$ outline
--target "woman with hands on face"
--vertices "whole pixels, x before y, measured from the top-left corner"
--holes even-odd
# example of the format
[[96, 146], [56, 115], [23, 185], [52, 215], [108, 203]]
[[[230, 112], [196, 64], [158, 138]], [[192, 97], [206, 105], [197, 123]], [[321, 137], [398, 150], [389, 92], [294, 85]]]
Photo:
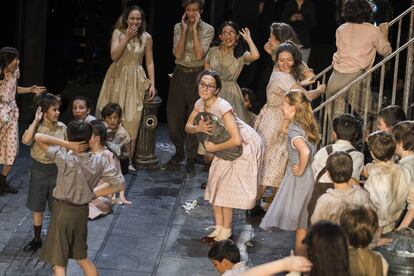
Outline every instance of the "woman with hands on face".
[[237, 80], [244, 66], [256, 61], [260, 56], [259, 52], [251, 37], [249, 29], [245, 28], [239, 29], [238, 25], [232, 21], [225, 21], [221, 26], [218, 33], [218, 37], [212, 43], [213, 47], [210, 48], [204, 63], [204, 69], [208, 69], [216, 71], [221, 75], [223, 88], [221, 90], [220, 96], [231, 104], [234, 111], [241, 120], [247, 121], [248, 117], [244, 105], [243, 95], [239, 86]]
[[225, 126], [230, 136], [230, 139], [220, 144], [216, 144], [209, 142], [204, 143], [206, 150], [211, 153], [240, 146], [243, 148], [241, 156], [234, 160], [225, 160], [215, 156], [210, 167], [207, 188], [206, 186], [205, 198], [213, 205], [213, 209], [215, 221], [215, 230], [207, 236], [202, 238], [203, 242], [211, 243], [215, 241], [225, 240], [232, 236], [232, 223], [233, 209], [249, 209], [254, 206], [257, 189], [257, 173], [261, 164], [262, 150], [262, 139], [251, 127], [237, 117], [230, 104], [219, 96], [222, 86], [221, 78], [217, 72], [206, 70], [200, 74], [198, 82], [198, 91], [200, 98], [195, 104], [186, 124], [185, 128], [186, 132], [191, 134], [202, 133], [210, 134], [212, 130], [211, 122], [202, 119], [198, 125], [194, 125], [194, 120], [199, 112], [208, 112], [214, 114]]
[[[134, 154], [137, 135], [143, 109], [143, 103], [146, 96], [151, 99], [156, 95], [153, 53], [153, 41], [151, 35], [145, 31], [146, 27], [144, 12], [139, 6], [129, 6], [121, 15], [115, 25], [115, 30], [113, 31], [111, 43], [111, 57], [113, 61], [106, 74], [101, 90], [97, 104], [96, 116], [99, 120], [102, 109], [107, 103], [116, 103], [120, 105], [124, 113], [123, 125], [131, 137], [129, 152], [131, 160]], [[145, 56], [147, 75], [142, 65]], [[135, 169], [130, 163], [129, 170], [134, 172]]]

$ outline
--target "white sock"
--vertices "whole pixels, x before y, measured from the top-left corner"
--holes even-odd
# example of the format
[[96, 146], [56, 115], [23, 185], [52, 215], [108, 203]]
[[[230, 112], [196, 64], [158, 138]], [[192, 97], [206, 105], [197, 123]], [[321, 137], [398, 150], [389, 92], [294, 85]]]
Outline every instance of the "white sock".
[[232, 229], [222, 228], [220, 234], [215, 237], [214, 238], [215, 241], [219, 241], [229, 239], [232, 235]]
[[212, 238], [215, 237], [220, 234], [221, 230], [222, 230], [222, 226], [220, 225], [216, 225], [215, 228], [215, 230], [207, 236], [210, 237]]

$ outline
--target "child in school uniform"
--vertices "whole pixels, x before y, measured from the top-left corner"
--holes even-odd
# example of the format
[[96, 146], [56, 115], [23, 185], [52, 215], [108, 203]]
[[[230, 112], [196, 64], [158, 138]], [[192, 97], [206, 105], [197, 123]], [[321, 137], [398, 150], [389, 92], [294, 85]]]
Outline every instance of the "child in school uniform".
[[[90, 122], [93, 129], [92, 137], [90, 143], [91, 150], [93, 154], [101, 156], [107, 160], [116, 170], [121, 171], [119, 161], [113, 153], [106, 147], [107, 137], [107, 130], [105, 126], [100, 120], [95, 120]], [[114, 195], [110, 194], [112, 195], [103, 196], [92, 200], [89, 204], [89, 219], [93, 220], [98, 217], [105, 215], [112, 211], [112, 206], [114, 202]], [[125, 192], [121, 190], [119, 200], [117, 200], [117, 203], [130, 205], [133, 202], [128, 201], [125, 196]], [[99, 181], [99, 183], [95, 189], [99, 189], [100, 185], [105, 185], [105, 181]]]
[[56, 184], [57, 168], [53, 161], [46, 157], [45, 153], [41, 149], [34, 141], [34, 135], [37, 133], [47, 134], [54, 137], [67, 140], [66, 131], [66, 125], [59, 121], [60, 111], [60, 99], [54, 95], [47, 93], [39, 94], [34, 97], [33, 105], [36, 110], [35, 118], [32, 123], [24, 133], [22, 139], [22, 143], [31, 146], [32, 167], [31, 168], [28, 195], [26, 205], [33, 213], [33, 222], [34, 238], [24, 247], [24, 251], [35, 251], [42, 247], [41, 233], [43, 218], [43, 213], [47, 204], [50, 211], [52, 206], [52, 192]]
[[[52, 216], [41, 257], [43, 261], [54, 265], [54, 275], [65, 275], [69, 257], [75, 259], [86, 275], [97, 275], [96, 266], [87, 258], [87, 237], [88, 203], [97, 197], [114, 193], [124, 189], [124, 178], [121, 173], [108, 163], [102, 156], [95, 155], [85, 150], [89, 147], [85, 142], [89, 143], [93, 132], [92, 127], [89, 123], [78, 121], [72, 121], [67, 128], [68, 141], [38, 133], [34, 136], [36, 143], [56, 165], [59, 170], [53, 195], [54, 199]], [[108, 185], [102, 185], [99, 190], [94, 190], [100, 180], [105, 181]]]
[[288, 140], [288, 165], [280, 189], [260, 225], [263, 229], [269, 229], [276, 227], [285, 230], [296, 231], [295, 253], [298, 255], [305, 255], [305, 250], [302, 241], [306, 235], [306, 231], [308, 224], [308, 213], [306, 207], [309, 201], [313, 188], [313, 176], [310, 164], [315, 153], [317, 145], [319, 142], [319, 127], [313, 115], [311, 106], [309, 100], [304, 92], [297, 90], [291, 90], [284, 95], [282, 109], [285, 119], [289, 120], [289, 128], [282, 131], [287, 132]]
[[392, 129], [392, 133], [396, 142], [396, 148], [395, 152], [400, 158], [398, 164], [404, 167], [409, 171], [411, 180], [410, 187], [407, 200], [408, 202], [407, 211], [403, 219], [398, 228], [409, 227], [411, 223], [414, 219], [414, 174], [414, 121], [404, 121], [396, 124]]
[[327, 220], [338, 224], [340, 216], [343, 210], [349, 207], [364, 206], [373, 208], [370, 200], [368, 192], [364, 190], [358, 185], [352, 185], [350, 182], [352, 176], [353, 166], [353, 161], [350, 155], [345, 152], [339, 151], [329, 155], [329, 156], [326, 162], [326, 168], [329, 176], [334, 185], [333, 189], [328, 189], [325, 194], [321, 195], [317, 201], [315, 209], [311, 219], [312, 224], [322, 220]]
[[388, 264], [381, 254], [377, 252], [369, 250], [367, 247], [372, 242], [378, 227], [378, 217], [374, 209], [361, 206], [358, 207], [348, 208], [343, 211], [340, 217], [340, 225], [347, 236], [347, 240], [349, 245], [348, 251], [349, 257], [349, 261], [350, 275], [354, 276], [386, 276], [388, 271]]
[[356, 149], [353, 144], [359, 132], [359, 126], [355, 117], [350, 114], [343, 114], [334, 118], [332, 122], [332, 138], [335, 143], [322, 148], [315, 154], [312, 164], [312, 169], [315, 180], [315, 184], [313, 190], [309, 203], [307, 207], [309, 218], [312, 216], [318, 198], [330, 188], [333, 189], [334, 185], [331, 180], [326, 171], [326, 162], [329, 155], [334, 152], [341, 151], [349, 153], [353, 162], [352, 175], [349, 181], [350, 185], [358, 185], [360, 180], [360, 175], [364, 166], [364, 155]]
[[117, 156], [120, 160], [121, 168], [123, 174], [132, 173], [130, 174], [135, 174], [138, 172], [134, 169], [130, 169], [133, 167], [128, 165], [132, 162], [132, 158], [128, 151], [128, 147], [131, 141], [130, 136], [125, 128], [121, 125], [122, 119], [122, 110], [119, 104], [113, 103], [109, 103], [102, 108], [101, 116], [107, 129], [107, 140], [121, 150]]
[[377, 212], [379, 219], [379, 227], [377, 233], [378, 240], [381, 234], [394, 230], [396, 223], [404, 209], [407, 198], [411, 180], [408, 170], [401, 166], [396, 164], [392, 160], [396, 146], [395, 140], [390, 133], [383, 131], [376, 131], [368, 136], [368, 144], [374, 163], [364, 169], [368, 177], [364, 186], [370, 195], [370, 198]]

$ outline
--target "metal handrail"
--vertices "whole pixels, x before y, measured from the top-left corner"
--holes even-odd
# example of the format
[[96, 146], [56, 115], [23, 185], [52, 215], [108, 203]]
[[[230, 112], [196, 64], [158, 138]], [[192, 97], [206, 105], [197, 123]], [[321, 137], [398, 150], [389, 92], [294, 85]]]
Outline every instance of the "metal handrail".
[[[409, 13], [414, 9], [414, 5], [413, 5], [389, 22], [388, 23], [388, 27], [390, 27], [393, 25], [403, 17]], [[314, 79], [317, 80], [332, 69], [333, 69], [333, 65], [331, 64], [326, 68], [315, 76]]]
[[414, 42], [414, 38], [412, 38], [396, 50], [391, 54], [386, 57], [380, 62], [378, 63], [363, 74], [344, 87], [344, 88], [321, 104], [312, 111], [315, 113], [320, 110], [328, 104], [330, 103], [347, 92], [351, 86], [365, 78], [374, 71], [378, 68], [384, 64], [410, 45], [410, 44]]

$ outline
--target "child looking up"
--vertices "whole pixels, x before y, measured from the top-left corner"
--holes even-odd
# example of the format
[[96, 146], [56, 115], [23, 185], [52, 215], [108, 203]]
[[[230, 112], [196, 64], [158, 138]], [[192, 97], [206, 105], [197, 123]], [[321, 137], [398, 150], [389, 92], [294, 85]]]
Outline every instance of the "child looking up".
[[305, 93], [299, 90], [291, 90], [284, 95], [282, 108], [285, 120], [289, 120], [288, 129], [284, 129], [288, 137], [288, 165], [279, 191], [262, 221], [260, 226], [265, 229], [276, 227], [285, 230], [296, 231], [295, 251], [296, 255], [305, 255], [305, 250], [302, 241], [305, 237], [308, 224], [308, 214], [306, 207], [309, 201], [313, 188], [313, 176], [310, 164], [315, 153], [317, 145], [319, 142], [319, 127], [313, 115], [310, 102]]
[[368, 245], [372, 242], [378, 227], [378, 217], [376, 213], [373, 209], [360, 206], [360, 207], [344, 209], [340, 217], [340, 225], [347, 236], [349, 247], [349, 255], [350, 275], [358, 275], [387, 276], [388, 264], [381, 254], [367, 249]]
[[[97, 275], [96, 266], [87, 258], [87, 237], [88, 203], [94, 198], [114, 193], [124, 189], [124, 178], [121, 173], [114, 168], [101, 156], [85, 151], [89, 146], [84, 143], [90, 141], [93, 131], [90, 124], [78, 121], [72, 121], [68, 126], [67, 131], [68, 141], [38, 133], [34, 136], [36, 143], [56, 165], [58, 169], [58, 175], [53, 193], [54, 200], [52, 216], [41, 259], [46, 262], [54, 265], [54, 273], [59, 276], [66, 274], [66, 269], [69, 257], [75, 259], [86, 275]], [[99, 190], [93, 190], [100, 181], [105, 181], [108, 185], [102, 185]], [[51, 145], [56, 145], [66, 149], [62, 149]]]
[[47, 157], [45, 153], [34, 140], [34, 135], [37, 133], [47, 134], [54, 137], [67, 140], [65, 124], [59, 121], [60, 109], [60, 101], [56, 96], [45, 92], [34, 97], [34, 107], [36, 110], [34, 121], [24, 133], [22, 139], [22, 143], [31, 146], [32, 167], [31, 168], [28, 195], [26, 205], [33, 213], [33, 223], [34, 237], [24, 248], [25, 251], [35, 251], [42, 247], [41, 233], [43, 216], [47, 202], [50, 212], [52, 205], [52, 192], [56, 185], [57, 169], [56, 165]]
[[339, 217], [344, 209], [351, 206], [363, 206], [372, 207], [370, 200], [369, 195], [365, 190], [361, 189], [359, 185], [352, 185], [350, 184], [353, 168], [353, 161], [350, 155], [345, 152], [340, 151], [331, 154], [326, 161], [326, 168], [330, 178], [334, 185], [334, 189], [328, 189], [317, 201], [314, 213], [311, 218], [311, 223], [313, 224], [321, 220], [327, 220], [335, 223], [339, 223]]
[[368, 176], [365, 186], [370, 195], [370, 198], [377, 212], [379, 219], [379, 227], [377, 233], [377, 239], [379, 239], [381, 234], [394, 230], [395, 224], [399, 218], [405, 206], [411, 181], [409, 172], [404, 168], [396, 164], [392, 160], [396, 146], [395, 141], [391, 134], [384, 131], [376, 131], [368, 136], [368, 144], [372, 157], [375, 161], [371, 166], [366, 169]]

